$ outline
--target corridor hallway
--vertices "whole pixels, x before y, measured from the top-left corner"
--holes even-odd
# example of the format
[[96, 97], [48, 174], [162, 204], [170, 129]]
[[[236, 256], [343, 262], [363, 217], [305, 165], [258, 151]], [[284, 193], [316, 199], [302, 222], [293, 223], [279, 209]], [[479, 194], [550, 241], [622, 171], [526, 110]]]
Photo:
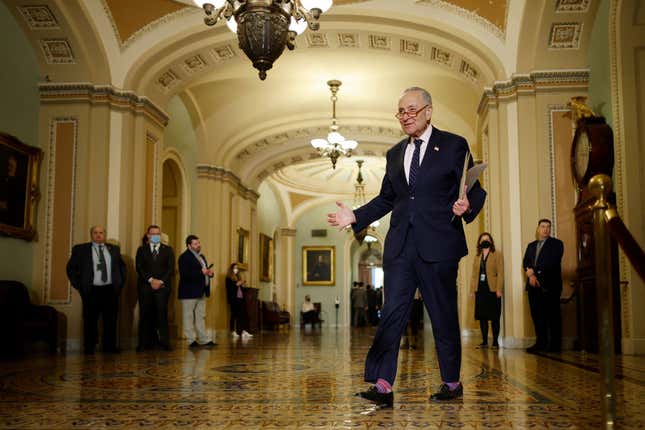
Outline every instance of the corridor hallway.
[[[474, 347], [478, 339], [465, 340], [462, 371], [465, 393], [462, 403], [430, 403], [427, 398], [440, 382], [430, 330], [425, 330], [425, 337], [418, 350], [401, 350], [399, 375], [395, 385], [394, 409], [377, 410], [352, 394], [366, 386], [362, 381], [363, 362], [375, 329], [337, 329], [326, 327], [313, 332], [296, 329], [262, 333], [247, 342], [235, 341], [218, 333], [216, 348], [191, 350], [182, 345], [169, 352], [138, 353], [129, 350], [117, 355], [98, 354], [90, 357], [71, 352], [64, 356], [32, 356], [21, 361], [2, 363], [0, 374], [0, 429], [89, 429], [110, 428], [165, 429], [191, 428], [244, 429], [355, 429], [518, 428], [572, 428], [587, 429], [598, 428], [600, 417], [598, 362], [596, 356], [567, 351], [561, 354], [530, 355], [521, 350], [479, 350]], [[645, 424], [645, 357], [619, 356], [617, 360], [617, 428], [643, 428]]]

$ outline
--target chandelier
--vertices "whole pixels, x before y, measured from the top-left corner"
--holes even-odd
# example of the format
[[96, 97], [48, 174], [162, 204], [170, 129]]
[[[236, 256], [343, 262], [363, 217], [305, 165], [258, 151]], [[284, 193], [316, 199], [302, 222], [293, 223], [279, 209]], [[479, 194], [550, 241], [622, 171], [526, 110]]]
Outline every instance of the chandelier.
[[[362, 166], [365, 160], [356, 160], [358, 167], [358, 173], [355, 188], [354, 199], [352, 209], [356, 209], [365, 204], [366, 202], [364, 179], [362, 173]], [[366, 228], [354, 234], [357, 241], [362, 244], [365, 239], [368, 243], [377, 240], [372, 236], [368, 236], [368, 231], [375, 231], [380, 225], [380, 221], [377, 220], [373, 222]], [[367, 238], [371, 238], [371, 240], [366, 240]], [[350, 227], [348, 231], [352, 231]]]
[[336, 118], [336, 108], [337, 94], [342, 82], [338, 80], [331, 80], [326, 83], [330, 86], [332, 106], [332, 123], [326, 139], [322, 138], [318, 138], [311, 140], [311, 145], [319, 152], [321, 156], [327, 156], [331, 159], [333, 169], [335, 169], [337, 160], [342, 154], [350, 158], [352, 151], [357, 147], [358, 142], [351, 140], [346, 140], [338, 131], [339, 127]]
[[282, 53], [285, 47], [292, 51], [295, 47], [295, 37], [303, 32], [308, 28], [316, 32], [319, 28], [318, 18], [331, 7], [333, 0], [193, 0], [196, 5], [204, 10], [205, 14], [204, 21], [207, 26], [214, 26], [220, 18], [224, 18], [229, 29], [238, 35], [239, 46], [252, 62], [254, 67], [259, 70], [259, 76], [262, 81], [266, 78], [266, 71], [272, 68], [273, 63]]

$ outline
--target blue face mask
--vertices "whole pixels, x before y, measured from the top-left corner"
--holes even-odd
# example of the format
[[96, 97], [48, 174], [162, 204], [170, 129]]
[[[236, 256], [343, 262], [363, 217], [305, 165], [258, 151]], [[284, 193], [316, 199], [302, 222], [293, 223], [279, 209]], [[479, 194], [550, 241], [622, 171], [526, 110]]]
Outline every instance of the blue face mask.
[[161, 240], [161, 236], [159, 235], [151, 235], [150, 239], [153, 244], [159, 244]]

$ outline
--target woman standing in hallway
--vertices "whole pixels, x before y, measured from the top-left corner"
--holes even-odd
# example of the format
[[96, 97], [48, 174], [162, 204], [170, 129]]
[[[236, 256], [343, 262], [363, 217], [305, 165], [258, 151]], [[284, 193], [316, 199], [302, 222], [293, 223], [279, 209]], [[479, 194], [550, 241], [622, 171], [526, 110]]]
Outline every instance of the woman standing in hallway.
[[247, 321], [244, 294], [243, 288], [246, 286], [246, 281], [241, 277], [237, 263], [232, 263], [228, 269], [226, 277], [226, 283], [227, 301], [230, 307], [230, 327], [234, 340], [242, 336], [242, 339], [247, 339], [253, 337], [247, 330]]
[[486, 348], [488, 344], [488, 322], [490, 321], [492, 327], [493, 337], [492, 348], [497, 349], [500, 329], [501, 305], [504, 272], [503, 265], [503, 257], [501, 253], [496, 251], [493, 238], [489, 233], [485, 232], [479, 235], [477, 242], [477, 256], [474, 260], [470, 287], [471, 295], [475, 297], [475, 319], [479, 320], [482, 338], [479, 348]]

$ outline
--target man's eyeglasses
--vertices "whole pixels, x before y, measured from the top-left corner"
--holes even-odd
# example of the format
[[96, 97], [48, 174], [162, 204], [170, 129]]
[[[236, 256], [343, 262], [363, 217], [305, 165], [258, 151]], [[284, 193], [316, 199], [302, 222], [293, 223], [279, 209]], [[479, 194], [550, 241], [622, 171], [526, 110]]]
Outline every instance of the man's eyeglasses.
[[418, 109], [411, 109], [407, 111], [405, 110], [401, 110], [395, 114], [395, 116], [398, 120], [403, 119], [406, 115], [411, 118], [415, 118], [425, 109], [431, 105], [427, 104], [426, 105]]

